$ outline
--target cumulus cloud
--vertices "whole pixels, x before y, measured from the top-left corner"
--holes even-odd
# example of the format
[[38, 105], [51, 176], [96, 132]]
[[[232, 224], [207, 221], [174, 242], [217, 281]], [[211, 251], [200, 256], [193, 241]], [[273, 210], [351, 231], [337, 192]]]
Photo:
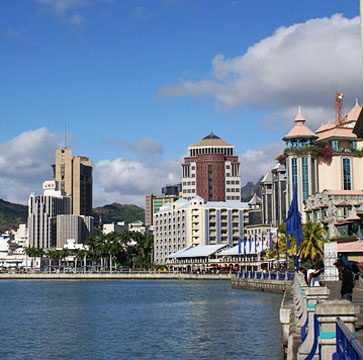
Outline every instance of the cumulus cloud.
[[180, 181], [181, 177], [181, 159], [166, 159], [155, 162], [144, 162], [122, 158], [118, 158], [113, 160], [103, 160], [98, 162], [95, 167], [95, 181], [99, 186], [96, 191], [95, 201], [97, 201], [98, 205], [114, 201], [125, 203], [131, 200], [137, 204], [143, 206], [145, 194], [152, 193], [161, 193], [161, 187], [168, 183], [175, 183]]
[[0, 144], [0, 198], [10, 201], [25, 203], [30, 193], [39, 190], [42, 181], [52, 178], [51, 164], [54, 162], [54, 150], [60, 146], [60, 140], [58, 136], [50, 132], [45, 128], [38, 128], [40, 129], [26, 131], [9, 141], [4, 143]]
[[154, 139], [149, 137], [146, 137], [138, 139], [134, 142], [129, 142], [125, 140], [121, 139], [109, 139], [105, 141], [105, 143], [110, 144], [120, 145], [132, 151], [139, 153], [149, 153], [160, 154], [163, 152], [163, 148], [161, 143]]
[[[212, 68], [206, 78], [199, 81], [182, 80], [177, 84], [162, 87], [158, 92], [163, 96], [211, 96], [216, 100], [216, 105], [231, 108], [242, 105], [246, 105], [255, 108], [277, 110], [283, 115], [295, 113], [298, 105], [302, 105], [306, 112], [313, 116], [318, 116], [322, 110], [333, 109], [335, 91], [344, 92], [346, 96], [353, 103], [356, 96], [361, 93], [361, 67], [359, 18], [348, 19], [338, 13], [329, 18], [319, 18], [277, 29], [273, 35], [262, 40], [250, 47], [245, 53], [240, 56], [228, 58], [221, 54], [217, 54], [212, 61]], [[312, 122], [319, 123], [324, 119], [311, 118]]]
[[247, 150], [244, 154], [240, 155], [239, 159], [241, 163], [241, 173], [242, 183], [244, 184], [250, 181], [255, 182], [268, 171], [273, 167], [276, 162], [275, 158], [283, 152], [284, 145], [281, 141], [277, 143], [274, 143], [263, 145], [255, 149], [251, 149]]

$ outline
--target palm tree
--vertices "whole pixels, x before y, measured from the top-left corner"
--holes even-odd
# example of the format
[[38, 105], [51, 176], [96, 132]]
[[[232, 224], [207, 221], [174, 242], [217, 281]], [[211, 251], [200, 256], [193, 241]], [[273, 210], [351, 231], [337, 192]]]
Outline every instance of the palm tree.
[[25, 247], [25, 252], [27, 256], [29, 256], [32, 260], [32, 264], [33, 270], [35, 267], [35, 258], [37, 257], [38, 249], [34, 247], [27, 247], [26, 249]]
[[47, 251], [47, 256], [49, 260], [49, 272], [51, 272], [52, 260], [53, 259], [57, 259], [57, 257], [58, 251], [54, 249], [51, 249]]
[[323, 259], [324, 255], [324, 243], [329, 241], [325, 236], [327, 231], [318, 223], [307, 222], [309, 223], [304, 224], [303, 229], [303, 235], [304, 241], [300, 244], [299, 251], [301, 258], [304, 260], [318, 261]]

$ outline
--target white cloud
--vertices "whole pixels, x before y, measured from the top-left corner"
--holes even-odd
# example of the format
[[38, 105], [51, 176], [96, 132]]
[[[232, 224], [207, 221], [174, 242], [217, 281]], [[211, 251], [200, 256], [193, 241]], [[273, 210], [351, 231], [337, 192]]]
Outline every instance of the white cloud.
[[56, 134], [50, 133], [48, 129], [44, 128], [26, 131], [9, 141], [4, 143], [0, 144], [0, 198], [10, 201], [25, 203], [30, 193], [38, 191], [42, 181], [52, 178], [52, 174], [51, 165], [54, 161], [54, 150], [60, 146], [60, 139]]
[[285, 145], [281, 142], [259, 146], [257, 149], [251, 149], [247, 150], [244, 154], [240, 155], [239, 159], [241, 163], [241, 172], [242, 184], [246, 184], [247, 182], [251, 181], [255, 183], [268, 171], [273, 167], [276, 162], [276, 157], [282, 153], [284, 146]]
[[139, 6], [135, 8], [134, 9], [132, 12], [132, 17], [136, 18], [136, 19], [144, 21], [147, 20], [152, 17], [152, 15], [150, 11], [146, 8], [142, 6]]
[[95, 181], [99, 186], [95, 192], [95, 204], [102, 205], [106, 203], [115, 201], [123, 203], [127, 203], [132, 200], [137, 204], [143, 206], [145, 194], [156, 193], [161, 193], [161, 187], [168, 183], [175, 183], [181, 181], [181, 159], [167, 159], [156, 162], [144, 162], [120, 158], [112, 160], [103, 160], [98, 162], [95, 166]]
[[[302, 105], [304, 112], [317, 116], [324, 110], [331, 110], [334, 105], [334, 95], [336, 91], [344, 92], [349, 103], [347, 110], [353, 105], [355, 97], [361, 93], [361, 67], [359, 18], [347, 19], [339, 13], [329, 18], [319, 18], [286, 27], [280, 27], [273, 35], [262, 40], [250, 47], [243, 55], [227, 59], [223, 54], [217, 54], [212, 61], [212, 69], [206, 78], [196, 82], [182, 79], [178, 84], [164, 87], [160, 89], [160, 94], [164, 96], [179, 96], [190, 95], [194, 97], [203, 96], [212, 96], [216, 100], [216, 104], [231, 108], [242, 105], [277, 111], [284, 115], [288, 112], [290, 117], [295, 115], [298, 104]], [[314, 118], [311, 121], [317, 124], [326, 119]]]
[[83, 7], [88, 5], [88, 1], [86, 0], [37, 0], [39, 4], [46, 6], [56, 13], [61, 14], [65, 13], [76, 8]]
[[138, 139], [134, 142], [129, 142], [125, 140], [121, 139], [109, 139], [105, 141], [105, 143], [110, 144], [120, 145], [132, 151], [139, 153], [153, 153], [160, 154], [163, 152], [163, 148], [161, 143], [154, 139], [149, 137], [146, 137]]

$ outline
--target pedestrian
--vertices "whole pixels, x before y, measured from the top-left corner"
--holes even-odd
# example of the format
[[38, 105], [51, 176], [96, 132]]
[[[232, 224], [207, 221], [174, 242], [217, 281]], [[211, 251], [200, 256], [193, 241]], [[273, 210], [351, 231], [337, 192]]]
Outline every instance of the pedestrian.
[[308, 270], [307, 271], [307, 285], [310, 286], [317, 287], [323, 285], [322, 280], [321, 282], [322, 278], [323, 267], [321, 263], [318, 263]]
[[339, 278], [342, 282], [341, 289], [341, 293], [342, 299], [352, 301], [353, 292], [354, 284], [354, 275], [351, 269], [342, 261], [339, 261], [335, 264], [339, 271]]

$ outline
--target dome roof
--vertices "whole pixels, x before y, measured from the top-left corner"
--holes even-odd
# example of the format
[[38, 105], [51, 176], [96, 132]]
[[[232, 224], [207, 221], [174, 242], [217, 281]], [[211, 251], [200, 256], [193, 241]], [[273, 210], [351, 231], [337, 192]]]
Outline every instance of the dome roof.
[[284, 140], [285, 140], [293, 138], [297, 138], [302, 137], [302, 138], [313, 137], [317, 137], [315, 133], [309, 128], [304, 124], [306, 120], [299, 109], [299, 111], [297, 115], [294, 120], [296, 124], [295, 125], [288, 133], [283, 139]]
[[194, 147], [213, 146], [226, 146], [231, 147], [232, 145], [222, 139], [211, 132], [211, 133], [198, 142], [190, 146], [190, 147]]
[[355, 105], [348, 113], [344, 121], [345, 122], [357, 121], [358, 118], [361, 112], [362, 108], [358, 103], [358, 100], [356, 100], [356, 104]]

